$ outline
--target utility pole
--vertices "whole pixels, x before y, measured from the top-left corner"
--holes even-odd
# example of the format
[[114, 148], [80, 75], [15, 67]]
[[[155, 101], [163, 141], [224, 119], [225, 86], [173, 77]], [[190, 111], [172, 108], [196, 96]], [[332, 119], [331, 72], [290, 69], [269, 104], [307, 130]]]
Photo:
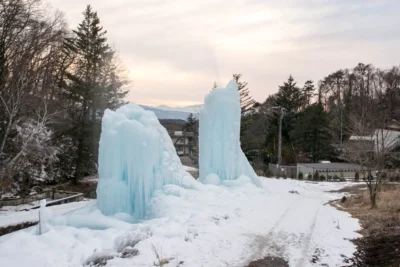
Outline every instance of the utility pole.
[[343, 114], [342, 107], [340, 107], [340, 125], [341, 123], [340, 128], [340, 148], [343, 149]]
[[283, 109], [284, 108], [280, 107], [280, 115], [279, 124], [278, 143], [278, 164], [277, 162], [278, 168], [280, 168], [282, 157], [282, 139], [282, 125], [283, 113]]

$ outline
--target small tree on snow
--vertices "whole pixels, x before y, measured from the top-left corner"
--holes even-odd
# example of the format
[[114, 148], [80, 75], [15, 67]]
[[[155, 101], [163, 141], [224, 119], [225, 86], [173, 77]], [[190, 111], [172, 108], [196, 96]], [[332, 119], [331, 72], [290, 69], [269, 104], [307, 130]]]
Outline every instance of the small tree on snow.
[[[377, 197], [381, 187], [385, 182], [387, 177], [384, 171], [390, 161], [398, 161], [399, 159], [396, 154], [391, 152], [390, 149], [398, 140], [391, 140], [390, 135], [390, 131], [385, 130], [386, 114], [382, 111], [378, 109], [377, 110], [363, 110], [360, 115], [351, 118], [351, 131], [354, 136], [359, 136], [359, 138], [351, 151], [347, 151], [346, 156], [348, 160], [361, 166], [361, 170], [364, 174], [363, 179], [367, 186], [370, 197], [371, 208], [377, 208]], [[369, 105], [372, 109], [373, 105]]]

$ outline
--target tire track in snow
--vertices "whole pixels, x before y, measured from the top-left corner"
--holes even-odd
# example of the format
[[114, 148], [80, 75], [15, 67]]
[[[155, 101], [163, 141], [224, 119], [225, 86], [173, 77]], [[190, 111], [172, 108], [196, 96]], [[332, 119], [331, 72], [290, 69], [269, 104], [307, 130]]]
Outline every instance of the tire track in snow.
[[321, 206], [319, 206], [316, 212], [315, 212], [313, 220], [308, 233], [305, 239], [305, 241], [303, 249], [301, 255], [302, 253], [302, 256], [300, 260], [297, 264], [296, 267], [303, 267], [306, 259], [308, 260], [308, 254], [312, 236], [313, 233], [316, 225], [316, 223]]
[[[268, 232], [266, 234], [253, 236], [254, 241], [253, 244], [256, 248], [254, 252], [252, 254], [246, 261], [246, 263], [255, 259], [262, 258], [264, 255], [265, 257], [264, 252], [267, 247], [273, 247], [274, 245], [274, 241], [275, 241], [273, 237], [277, 235], [277, 233], [275, 233], [279, 226], [289, 213], [294, 207], [298, 206], [298, 203], [300, 203], [297, 198], [291, 202], [282, 214], [276, 221], [272, 226]], [[241, 265], [237, 265], [240, 266], [244, 266], [242, 263]]]

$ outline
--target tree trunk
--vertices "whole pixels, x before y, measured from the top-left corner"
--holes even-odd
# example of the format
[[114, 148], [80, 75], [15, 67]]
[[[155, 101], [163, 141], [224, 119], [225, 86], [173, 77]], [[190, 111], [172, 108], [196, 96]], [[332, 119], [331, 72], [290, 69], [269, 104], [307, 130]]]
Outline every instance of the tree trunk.
[[96, 102], [95, 104], [96, 99], [94, 97], [92, 105], [92, 115], [91, 113], [92, 117], [91, 119], [93, 124], [94, 123], [96, 122], [96, 115], [97, 111]]
[[85, 160], [84, 158], [84, 154], [85, 144], [84, 146], [86, 130], [84, 129], [88, 126], [86, 125], [87, 113], [87, 103], [85, 99], [82, 106], [82, 115], [80, 128], [78, 131], [78, 138], [77, 155], [75, 165], [75, 173], [73, 182], [77, 185], [78, 181], [83, 177], [82, 172], [83, 164]]
[[375, 192], [372, 192], [370, 196], [371, 204], [371, 209], [373, 209], [377, 208], [376, 200], [377, 194], [376, 190], [373, 191]]
[[0, 150], [0, 156], [3, 152], [6, 140], [8, 137], [9, 133], [12, 123], [12, 117], [10, 116], [5, 132], [1, 143]]

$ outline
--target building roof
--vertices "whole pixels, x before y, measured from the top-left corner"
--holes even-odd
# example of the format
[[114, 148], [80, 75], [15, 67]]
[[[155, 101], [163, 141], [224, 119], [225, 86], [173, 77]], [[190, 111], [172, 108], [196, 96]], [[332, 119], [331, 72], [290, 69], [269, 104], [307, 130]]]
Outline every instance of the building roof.
[[296, 164], [299, 166], [303, 166], [311, 168], [318, 170], [335, 171], [356, 171], [361, 169], [361, 166], [357, 165], [358, 164], [340, 163], [304, 163], [302, 164]]

